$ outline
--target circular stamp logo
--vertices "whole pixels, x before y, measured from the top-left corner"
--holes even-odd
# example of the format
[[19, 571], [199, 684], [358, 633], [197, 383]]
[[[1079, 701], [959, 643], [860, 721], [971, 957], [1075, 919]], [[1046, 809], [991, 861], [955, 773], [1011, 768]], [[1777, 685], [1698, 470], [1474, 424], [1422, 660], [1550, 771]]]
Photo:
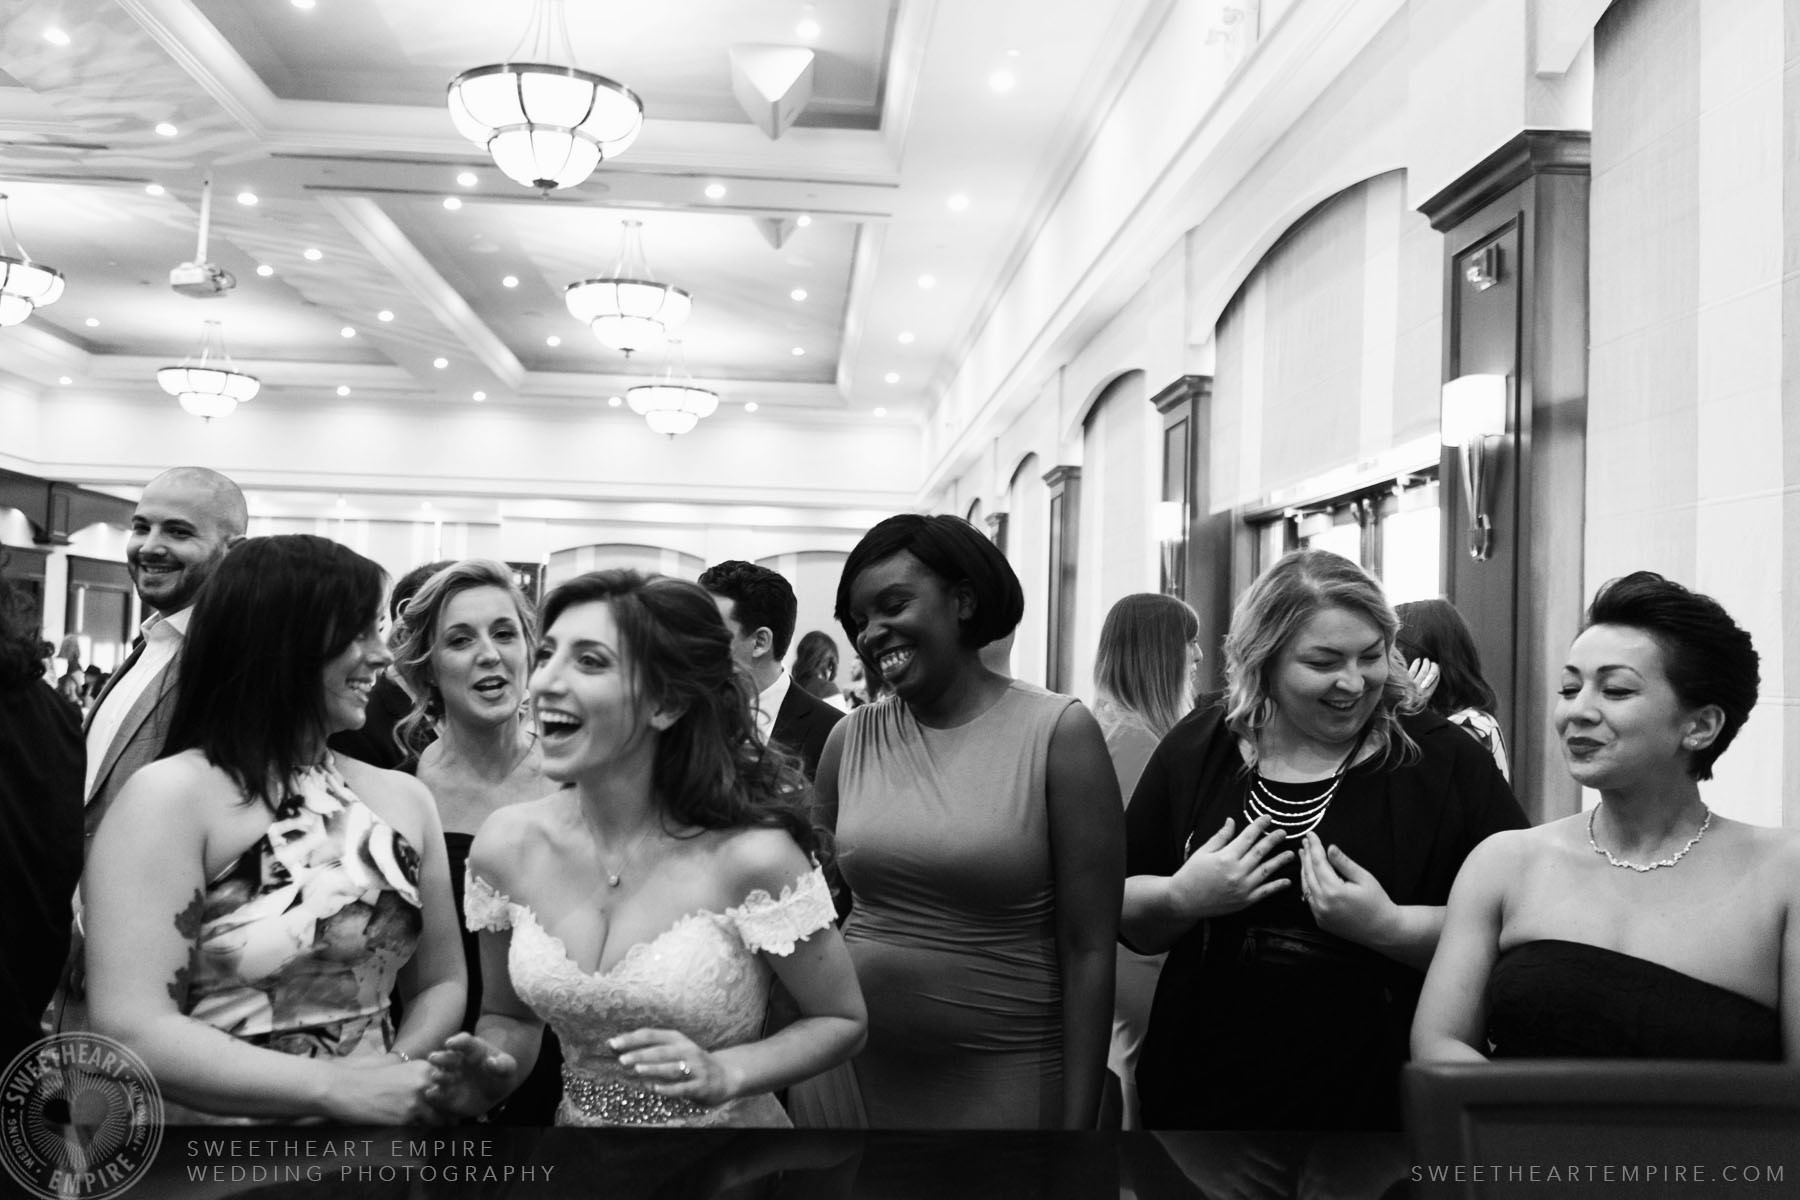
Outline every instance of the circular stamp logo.
[[0, 1077], [0, 1159], [10, 1176], [30, 1194], [45, 1200], [103, 1200], [120, 1194], [139, 1181], [153, 1163], [162, 1138], [163, 1101], [150, 1071], [135, 1053], [115, 1040], [91, 1033], [69, 1033], [44, 1038], [19, 1053]]

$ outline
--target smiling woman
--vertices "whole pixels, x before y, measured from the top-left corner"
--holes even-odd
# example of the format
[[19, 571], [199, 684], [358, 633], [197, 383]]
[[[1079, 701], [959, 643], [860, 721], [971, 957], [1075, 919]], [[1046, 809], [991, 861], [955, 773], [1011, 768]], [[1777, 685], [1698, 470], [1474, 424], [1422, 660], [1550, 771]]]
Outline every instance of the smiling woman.
[[1398, 1075], [1424, 965], [1431, 959], [1455, 871], [1488, 833], [1524, 826], [1524, 816], [1490, 757], [1470, 738], [1421, 708], [1417, 687], [1393, 654], [1398, 623], [1378, 585], [1354, 563], [1323, 550], [1301, 550], [1281, 558], [1240, 597], [1225, 644], [1228, 687], [1174, 727], [1152, 755], [1129, 805], [1124, 939], [1141, 952], [1170, 951], [1155, 994], [1137, 1076], [1144, 1122], [1149, 1128], [1399, 1128]]
[[[357, 1124], [389, 1124], [426, 1119], [424, 1052], [453, 1030], [464, 992], [443, 843], [429, 795], [413, 780], [330, 754], [326, 737], [361, 725], [374, 679], [390, 660], [378, 631], [383, 574], [374, 563], [323, 537], [292, 535], [247, 540], [224, 557], [201, 592], [181, 663], [181, 684], [163, 758], [134, 774], [98, 829], [85, 877], [87, 997], [95, 1028], [128, 1044], [146, 1060], [171, 1104], [172, 1120], [195, 1122], [325, 1118]], [[406, 1016], [397, 1030], [388, 1005], [397, 985]]]

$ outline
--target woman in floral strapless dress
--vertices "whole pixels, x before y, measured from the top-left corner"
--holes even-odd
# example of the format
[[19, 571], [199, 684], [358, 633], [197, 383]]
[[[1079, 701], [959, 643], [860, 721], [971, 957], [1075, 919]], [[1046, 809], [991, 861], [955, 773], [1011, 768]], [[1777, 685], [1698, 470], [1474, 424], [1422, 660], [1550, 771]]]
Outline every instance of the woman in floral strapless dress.
[[[141, 1054], [164, 1093], [171, 1123], [332, 1120], [373, 1126], [421, 1120], [433, 1114], [421, 1095], [430, 1074], [423, 1056], [457, 1028], [464, 985], [442, 837], [428, 793], [413, 779], [329, 755], [327, 736], [361, 725], [371, 683], [389, 659], [377, 629], [383, 582], [379, 566], [324, 538], [293, 535], [249, 540], [228, 553], [200, 596], [181, 662], [181, 685], [164, 758], [134, 775], [99, 827], [84, 877], [88, 1001], [93, 1024]], [[388, 1002], [397, 987], [406, 1015], [396, 1030]]]
[[[730, 637], [711, 598], [694, 584], [626, 570], [586, 574], [554, 590], [544, 604], [542, 640], [530, 684], [547, 775], [569, 786], [541, 800], [504, 807], [484, 822], [470, 854], [466, 903], [468, 925], [482, 932], [483, 1011], [474, 1034], [458, 1034], [430, 1059], [439, 1074], [427, 1096], [452, 1115], [476, 1115], [508, 1094], [530, 1071], [546, 1021], [562, 1042], [564, 1092], [556, 1120], [568, 1125], [780, 1126], [790, 1123], [772, 1093], [847, 1060], [863, 1044], [866, 1014], [820, 868], [797, 763], [757, 739], [747, 681], [732, 664]], [[762, 1037], [771, 980], [778, 977], [796, 1004], [798, 1020]]]

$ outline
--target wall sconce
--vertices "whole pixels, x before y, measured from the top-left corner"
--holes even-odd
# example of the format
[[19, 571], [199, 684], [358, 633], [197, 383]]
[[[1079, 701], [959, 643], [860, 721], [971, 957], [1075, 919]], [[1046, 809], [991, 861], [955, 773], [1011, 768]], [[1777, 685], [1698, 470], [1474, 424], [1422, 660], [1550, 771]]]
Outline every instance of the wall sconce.
[[1165, 594], [1179, 597], [1183, 589], [1185, 570], [1184, 558], [1186, 526], [1183, 502], [1179, 500], [1163, 500], [1154, 505], [1152, 517], [1152, 529], [1161, 551], [1162, 590]]
[[1444, 446], [1460, 448], [1463, 485], [1469, 516], [1469, 554], [1475, 560], [1484, 561], [1489, 557], [1492, 527], [1488, 511], [1493, 465], [1489, 457], [1497, 453], [1496, 443], [1507, 434], [1509, 376], [1501, 374], [1475, 374], [1461, 376], [1442, 385], [1441, 435]]

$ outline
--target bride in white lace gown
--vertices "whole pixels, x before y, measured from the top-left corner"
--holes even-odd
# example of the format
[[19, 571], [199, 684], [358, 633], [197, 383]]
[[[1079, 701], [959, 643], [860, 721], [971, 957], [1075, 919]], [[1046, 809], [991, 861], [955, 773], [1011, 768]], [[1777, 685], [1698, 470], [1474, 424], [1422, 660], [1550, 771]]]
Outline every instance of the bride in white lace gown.
[[[567, 786], [546, 798], [500, 809], [482, 825], [469, 856], [467, 923], [482, 934], [483, 1010], [474, 1034], [457, 1034], [430, 1058], [435, 1075], [426, 1097], [448, 1114], [475, 1116], [506, 1096], [529, 1073], [546, 1020], [556, 1029], [565, 1057], [559, 1125], [784, 1126], [790, 1122], [771, 1093], [847, 1060], [863, 1043], [867, 1017], [822, 874], [811, 858], [814, 833], [802, 810], [803, 783], [794, 764], [758, 743], [747, 690], [732, 670], [729, 636], [710, 597], [692, 583], [606, 570], [557, 587], [545, 601], [544, 636], [530, 684], [548, 775]], [[780, 1031], [761, 1037], [773, 977], [790, 993], [800, 1016]]]

